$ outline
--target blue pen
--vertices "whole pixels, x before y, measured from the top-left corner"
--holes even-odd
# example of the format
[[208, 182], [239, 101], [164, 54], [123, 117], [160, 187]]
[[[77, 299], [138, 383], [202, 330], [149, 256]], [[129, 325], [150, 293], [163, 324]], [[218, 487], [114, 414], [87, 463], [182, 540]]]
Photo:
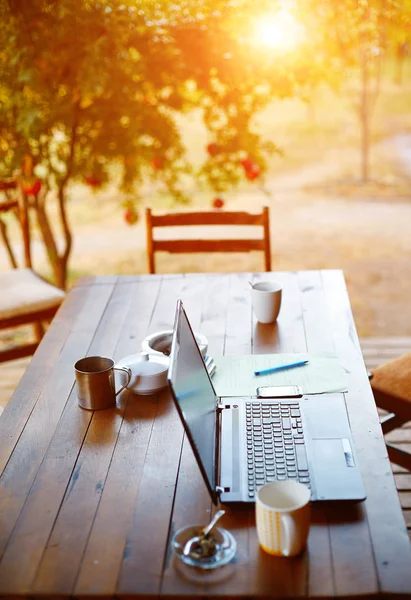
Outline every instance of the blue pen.
[[299, 361], [282, 365], [269, 368], [256, 371], [254, 371], [254, 375], [258, 376], [268, 374], [279, 371], [293, 368], [305, 365], [310, 361], [308, 360], [302, 360], [304, 361]]

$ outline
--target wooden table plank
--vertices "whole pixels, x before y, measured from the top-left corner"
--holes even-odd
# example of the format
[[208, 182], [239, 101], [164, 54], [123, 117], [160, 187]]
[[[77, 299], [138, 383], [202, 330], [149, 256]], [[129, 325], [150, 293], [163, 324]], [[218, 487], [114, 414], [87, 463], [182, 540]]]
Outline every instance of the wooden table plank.
[[[186, 473], [195, 473], [197, 481], [200, 474], [197, 464], [188, 441], [185, 436], [181, 463], [179, 472], [169, 540], [170, 544], [173, 531], [184, 525], [195, 523], [199, 524], [208, 522], [212, 514], [211, 501], [207, 490], [201, 478], [201, 484], [193, 489], [193, 479], [185, 477]], [[203, 335], [211, 316], [217, 308], [222, 316], [221, 322], [224, 327], [220, 328], [216, 327], [211, 336], [207, 335], [209, 342], [209, 353], [214, 349], [213, 355], [224, 352], [225, 342], [225, 315], [229, 313], [229, 307], [227, 303], [228, 289], [231, 284], [236, 285], [225, 276], [226, 284], [221, 286], [221, 276], [210, 275], [206, 278], [207, 286], [201, 290], [202, 301], [196, 304], [201, 307], [201, 312], [195, 316], [201, 320], [200, 330]], [[213, 574], [197, 573], [193, 581], [189, 575], [192, 570], [179, 563], [176, 558], [171, 555], [170, 548], [166, 560], [161, 592], [166, 595], [175, 593], [198, 594], [200, 590], [208, 589], [209, 580], [213, 580]], [[190, 512], [192, 521], [188, 521], [185, 509], [188, 498], [191, 498], [192, 506]], [[189, 306], [183, 297], [184, 306]], [[195, 320], [193, 326], [196, 331]], [[191, 323], [190, 312], [188, 314]]]
[[[221, 507], [227, 512], [221, 521], [221, 526], [227, 528], [236, 539], [237, 547], [237, 553], [234, 561], [225, 572], [214, 574], [205, 578], [205, 587], [206, 595], [211, 597], [217, 594], [228, 594], [240, 596], [248, 592], [250, 586], [249, 581], [249, 528], [250, 518], [253, 514], [253, 507], [238, 507], [225, 505]], [[227, 318], [222, 332], [224, 336], [224, 354], [233, 355], [247, 353], [251, 353], [252, 339], [252, 323], [251, 290], [248, 280], [252, 278], [247, 273], [239, 275], [230, 275], [226, 303]]]
[[[329, 566], [334, 572], [334, 585], [337, 594], [350, 596], [353, 592], [365, 594], [378, 592], [378, 582], [375, 575], [375, 565], [367, 521], [366, 513], [360, 506], [352, 508], [349, 504], [345, 506], [328, 504], [324, 513], [329, 525], [329, 530], [331, 549], [330, 558], [332, 562]], [[321, 272], [304, 272], [299, 275], [303, 306], [305, 331], [307, 336], [308, 352], [332, 352], [336, 351], [333, 335], [333, 322], [332, 317], [329, 313]], [[343, 367], [345, 364], [345, 355], [340, 353], [339, 357]], [[353, 556], [357, 551], [362, 560], [353, 560]], [[351, 548], [351, 542], [356, 539], [357, 543]], [[340, 518], [344, 513], [344, 520]], [[321, 397], [317, 399], [322, 402]]]
[[[117, 592], [123, 594], [157, 594], [160, 590], [172, 510], [176, 486], [176, 481], [181, 458], [183, 435], [183, 427], [167, 390], [160, 397], [148, 448], [138, 497], [135, 506], [133, 520], [128, 532], [124, 556], [117, 585]], [[150, 327], [155, 331], [169, 329], [173, 325], [177, 299], [192, 295], [192, 289], [187, 288], [185, 278], [180, 276], [163, 280]], [[197, 289], [197, 297], [200, 302], [204, 290], [201, 285]]]
[[[310, 529], [307, 558], [309, 565], [309, 572], [308, 591], [309, 595], [316, 595], [333, 596], [335, 592], [335, 573], [332, 555], [331, 531], [327, 509], [320, 504], [312, 504], [312, 523]], [[297, 294], [301, 304], [303, 326], [306, 338], [306, 350], [312, 353], [329, 351], [332, 347], [330, 343], [330, 329], [322, 301], [324, 296], [320, 276], [317, 270], [297, 273], [299, 295]]]
[[[253, 506], [248, 508], [248, 520], [247, 524], [248, 536], [248, 553], [244, 552], [245, 563], [243, 569], [245, 577], [238, 588], [238, 593], [252, 595], [256, 592], [264, 596], [281, 597], [298, 597], [305, 594], [306, 587], [306, 577], [296, 578], [295, 573], [301, 569], [305, 570], [304, 558], [299, 557], [295, 559], [286, 561], [280, 558], [269, 556], [260, 548], [255, 527], [255, 510]], [[253, 328], [252, 333], [252, 352], [256, 354], [278, 352], [306, 351], [306, 347], [304, 331], [296, 277], [291, 273], [265, 273], [253, 276], [253, 283], [261, 280], [278, 281], [283, 284], [283, 302], [278, 320], [275, 325], [257, 323], [255, 315], [252, 315]], [[227, 581], [223, 589], [228, 595], [230, 591], [230, 581]], [[239, 516], [234, 513], [232, 516], [234, 528]]]
[[[386, 449], [382, 435], [377, 412], [362, 357], [343, 276], [340, 271], [323, 271], [322, 275], [328, 309], [332, 324], [336, 349], [349, 371], [349, 389], [346, 398], [352, 429], [368, 499], [365, 504], [376, 565], [379, 586], [382, 592], [399, 594], [411, 589], [411, 549]], [[364, 559], [359, 554], [359, 561]]]
[[203, 299], [203, 306], [200, 331], [208, 338], [208, 354], [212, 356], [217, 355], [223, 355], [225, 347], [225, 335], [227, 311], [229, 283], [229, 277], [222, 275], [211, 275]]
[[[1, 566], [10, 580], [12, 566], [18, 567], [14, 575], [18, 588], [25, 591], [31, 586], [47, 543], [57, 556], [56, 561], [60, 558], [60, 554], [71, 550], [72, 546], [76, 545], [75, 532], [76, 526], [80, 528], [80, 536], [84, 531], [84, 520], [76, 518], [77, 502], [76, 493], [83, 480], [85, 468], [80, 479], [79, 475], [83, 464], [75, 464], [85, 436], [93, 433], [89, 428], [91, 420], [99, 422], [113, 411], [90, 412], [81, 410], [77, 404], [76, 388], [71, 392], [67, 406], [62, 415], [40, 468], [33, 486], [28, 496]], [[100, 324], [99, 332], [89, 348], [85, 348], [84, 353], [109, 355], [113, 353], [121, 321], [119, 314], [119, 303], [124, 307], [131, 302], [132, 296], [126, 297], [126, 288], [116, 288], [112, 294], [110, 286], [110, 297]], [[63, 506], [71, 506], [74, 513], [73, 521], [67, 528], [70, 532], [70, 536], [65, 535], [64, 543], [58, 543], [48, 540], [65, 495], [71, 500]], [[82, 354], [60, 364], [59, 376], [70, 382], [70, 389], [74, 382], [73, 364]], [[72, 568], [76, 558], [81, 558], [81, 554], [74, 552], [74, 558], [69, 560], [67, 565], [62, 561], [60, 567]], [[21, 560], [16, 559], [21, 554], [29, 559], [22, 577], [19, 571], [22, 567]], [[59, 568], [55, 567], [49, 585], [52, 585], [53, 577], [59, 578]], [[103, 344], [104, 332], [110, 343]], [[54, 528], [51, 540], [57, 535]], [[62, 576], [61, 585], [66, 583]], [[102, 433], [99, 427], [98, 436]], [[82, 330], [81, 319], [79, 329]]]
[[195, 596], [204, 591], [207, 574], [200, 572], [195, 572], [192, 579], [190, 575], [193, 570], [183, 565], [173, 554], [171, 544], [173, 536], [178, 529], [185, 526], [195, 524], [205, 524], [210, 520], [212, 513], [212, 503], [208, 492], [189, 443], [185, 435], [179, 472], [168, 543], [161, 586], [161, 594], [165, 596], [186, 596], [191, 595]]
[[[177, 483], [176, 494], [168, 543], [168, 551], [165, 562], [161, 591], [165, 596], [177, 593], [187, 595], [193, 594], [197, 595], [200, 590], [205, 590], [210, 579], [213, 580], [213, 574], [196, 573], [194, 578], [190, 577], [191, 569], [180, 563], [176, 557], [172, 555], [170, 545], [172, 536], [176, 530], [183, 526], [191, 524], [206, 524], [212, 516], [212, 504], [208, 493], [189, 443], [185, 436]], [[207, 327], [210, 316], [218, 306], [223, 318], [227, 310], [227, 318], [230, 313], [229, 306], [225, 306], [227, 299], [228, 284], [221, 286], [221, 276], [209, 276], [205, 279], [206, 285], [201, 287], [201, 301], [197, 297], [196, 304], [197, 309], [193, 314], [193, 308], [184, 296], [182, 299], [194, 331], [199, 329], [202, 334]], [[222, 331], [217, 328], [213, 331], [212, 342], [208, 334], [209, 346], [208, 354], [214, 348], [212, 355], [223, 353], [225, 344], [225, 323]], [[229, 285], [243, 287], [244, 281], [235, 277], [230, 279]]]
[[[30, 426], [24, 428], [16, 446], [0, 478], [0, 556], [2, 555], [12, 532], [59, 420], [62, 414], [73, 385], [73, 366], [78, 357], [84, 355], [89, 347], [91, 339], [98, 325], [112, 291], [112, 286], [95, 288], [88, 293], [65, 343], [52, 368], [29, 418]], [[28, 378], [36, 375], [30, 364]]]
[[248, 273], [243, 273], [239, 274], [234, 274], [229, 276], [229, 301], [227, 307], [227, 315], [225, 331], [224, 355], [234, 355], [251, 354], [252, 346], [252, 319], [251, 296], [251, 290], [249, 282], [252, 278], [252, 274]]
[[[185, 277], [180, 284], [181, 286], [178, 293], [174, 299], [178, 296], [182, 298], [185, 306], [190, 315], [190, 320], [195, 330], [199, 330], [201, 317], [202, 296], [207, 285], [203, 276], [200, 280], [198, 277], [192, 282], [190, 277]], [[193, 460], [191, 448], [186, 445], [185, 452], [183, 452], [181, 468], [185, 474], [188, 466], [188, 472], [194, 471], [201, 479], [198, 469], [197, 463], [193, 464]], [[174, 319], [174, 314], [169, 313], [169, 318], [172, 319], [168, 324], [167, 329], [172, 328], [172, 324]], [[207, 492], [206, 491], [205, 499], [209, 512], [211, 503]], [[190, 486], [188, 490], [191, 499], [193, 499], [193, 489], [196, 491], [197, 487]], [[175, 303], [174, 301], [169, 303], [175, 311]], [[173, 522], [171, 529], [176, 527]], [[173, 576], [175, 572], [173, 568], [172, 572]], [[160, 309], [162, 313], [164, 309]], [[187, 453], [189, 458], [187, 460]]]
[[[125, 547], [127, 533], [132, 519], [134, 507], [138, 494], [148, 445], [157, 408], [157, 404], [150, 398], [129, 393], [124, 416], [99, 505], [97, 509], [93, 525], [82, 560], [75, 588], [75, 595], [97, 594], [114, 595]], [[148, 332], [153, 309], [161, 287], [161, 280], [141, 282], [134, 288], [132, 302], [123, 326], [116, 352], [117, 359], [140, 350], [140, 341]], [[127, 283], [128, 287], [135, 284]]]
[[[68, 489], [38, 570], [34, 586], [39, 593], [61, 593], [65, 590], [73, 590], [83, 555], [100, 501], [123, 419], [127, 398], [122, 398], [117, 409], [98, 411], [93, 414], [69, 484]], [[93, 340], [89, 354], [100, 354], [120, 358], [118, 351], [122, 333], [128, 336], [129, 313], [135, 315], [135, 302], [138, 290], [138, 283], [126, 285], [117, 284], [99, 329]], [[77, 515], [79, 505], [83, 513], [80, 520]]]

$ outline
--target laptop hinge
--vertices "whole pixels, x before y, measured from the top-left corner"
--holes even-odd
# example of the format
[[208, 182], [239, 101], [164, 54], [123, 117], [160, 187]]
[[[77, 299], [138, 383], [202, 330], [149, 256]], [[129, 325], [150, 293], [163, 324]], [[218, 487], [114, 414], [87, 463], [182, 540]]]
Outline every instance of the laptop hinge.
[[217, 485], [219, 486], [216, 486], [216, 492], [220, 494], [225, 492], [225, 489], [221, 486]]
[[217, 410], [221, 411], [226, 409], [230, 409], [231, 407], [230, 405], [226, 405], [220, 402], [217, 405]]
[[217, 402], [216, 419], [216, 436], [215, 459], [215, 493], [218, 500], [221, 492], [221, 486], [219, 486], [220, 480], [220, 472], [219, 465], [221, 457], [221, 446], [220, 448], [221, 440], [221, 417], [224, 406], [218, 398]]

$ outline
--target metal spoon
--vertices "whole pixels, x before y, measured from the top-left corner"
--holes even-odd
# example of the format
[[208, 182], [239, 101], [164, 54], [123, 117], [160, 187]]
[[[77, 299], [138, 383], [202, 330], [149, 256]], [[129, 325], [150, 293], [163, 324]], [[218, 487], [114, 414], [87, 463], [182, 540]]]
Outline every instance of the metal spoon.
[[195, 536], [187, 541], [184, 546], [183, 551], [184, 556], [188, 556], [193, 552], [194, 548], [201, 546], [201, 542], [206, 538], [213, 528], [219, 519], [225, 514], [225, 510], [219, 510], [214, 516], [210, 523], [202, 529], [199, 533], [199, 535]]

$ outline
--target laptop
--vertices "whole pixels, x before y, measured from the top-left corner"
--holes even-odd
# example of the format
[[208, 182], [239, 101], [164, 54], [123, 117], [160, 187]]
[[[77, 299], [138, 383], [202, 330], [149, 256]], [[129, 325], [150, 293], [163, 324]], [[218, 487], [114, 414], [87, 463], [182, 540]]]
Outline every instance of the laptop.
[[297, 390], [291, 391], [281, 388], [260, 389], [260, 395], [269, 397], [218, 397], [198, 346], [181, 300], [177, 304], [168, 374], [168, 380], [176, 406], [208, 490], [214, 503], [254, 502], [257, 489], [266, 482], [289, 479], [303, 483], [310, 488], [312, 501], [341, 500], [360, 501], [366, 497], [343, 396], [339, 394], [303, 395]]

